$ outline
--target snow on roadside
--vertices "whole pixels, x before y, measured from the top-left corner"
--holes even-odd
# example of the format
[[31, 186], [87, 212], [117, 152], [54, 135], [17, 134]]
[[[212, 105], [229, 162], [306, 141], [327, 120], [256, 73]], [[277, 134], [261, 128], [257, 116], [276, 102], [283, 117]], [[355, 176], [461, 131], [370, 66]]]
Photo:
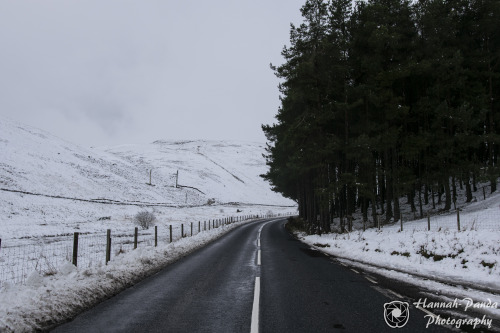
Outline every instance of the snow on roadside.
[[301, 239], [308, 244], [320, 247], [322, 251], [332, 255], [385, 267], [391, 269], [403, 270], [407, 272], [427, 275], [429, 278], [436, 277], [444, 278], [460, 284], [476, 284], [500, 291], [500, 231], [476, 230], [457, 231], [443, 230], [438, 232], [428, 231], [405, 231], [401, 232], [393, 228], [384, 228], [383, 230], [371, 229], [345, 234], [314, 235], [306, 236], [301, 234]]
[[[461, 231], [449, 226], [435, 230], [427, 231], [422, 225], [427, 223], [425, 219], [421, 221], [409, 222], [401, 233], [398, 224], [386, 226], [379, 231], [375, 228], [342, 234], [307, 235], [303, 233], [295, 233], [300, 240], [313, 247], [337, 258], [342, 261], [365, 270], [420, 286], [424, 290], [428, 290], [463, 299], [469, 297], [478, 302], [500, 302], [500, 229], [480, 229], [474, 226]], [[461, 215], [464, 221], [476, 218], [477, 212], [465, 212]], [[498, 306], [494, 309], [489, 309], [488, 315], [500, 319], [500, 310]], [[441, 216], [437, 222], [444, 226], [450, 216]], [[486, 221], [490, 226], [498, 221], [490, 217], [491, 221]], [[440, 282], [444, 281], [457, 287], [449, 286]]]
[[31, 274], [25, 286], [9, 284], [0, 291], [0, 332], [29, 332], [37, 330], [45, 330], [68, 319], [129, 287], [171, 263], [204, 246], [240, 225], [250, 222], [246, 221], [232, 224], [200, 233], [192, 237], [184, 238], [170, 244], [160, 245], [156, 247], [145, 247], [120, 255], [106, 265], [89, 268], [77, 268], [69, 263], [59, 268], [57, 273], [51, 276], [41, 276], [35, 272]]

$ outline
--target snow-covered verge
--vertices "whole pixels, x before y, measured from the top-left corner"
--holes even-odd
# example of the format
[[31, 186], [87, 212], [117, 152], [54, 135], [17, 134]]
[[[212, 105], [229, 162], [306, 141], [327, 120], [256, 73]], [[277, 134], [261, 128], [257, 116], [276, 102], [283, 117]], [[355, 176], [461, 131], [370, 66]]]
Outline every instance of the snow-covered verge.
[[69, 262], [58, 269], [54, 275], [42, 276], [35, 272], [31, 274], [25, 285], [7, 284], [0, 292], [0, 332], [30, 332], [38, 330], [46, 330], [73, 317], [85, 309], [89, 308], [129, 287], [156, 272], [167, 265], [220, 237], [229, 231], [247, 222], [238, 222], [198, 234], [192, 237], [184, 238], [170, 244], [161, 244], [157, 247], [142, 247], [119, 256], [105, 265], [87, 268], [77, 268]]
[[443, 230], [438, 232], [426, 231], [406, 231], [400, 232], [391, 228], [384, 228], [380, 232], [376, 230], [358, 231], [347, 234], [301, 236], [301, 240], [310, 245], [314, 245], [329, 254], [336, 256], [413, 274], [424, 275], [431, 279], [436, 278], [445, 279], [453, 283], [472, 285], [489, 288], [500, 292], [500, 269], [499, 265], [500, 253], [500, 232], [472, 230], [460, 231]]
[[[297, 233], [298, 239], [346, 263], [374, 272], [421, 286], [426, 290], [445, 291], [448, 297], [471, 298], [478, 302], [500, 302], [500, 210], [499, 205], [500, 195], [496, 194], [485, 201], [464, 207], [460, 213], [461, 231], [458, 231], [456, 213], [432, 217], [432, 230], [427, 232], [427, 219], [418, 220], [404, 223], [402, 232], [399, 223], [382, 227], [380, 231], [376, 228], [370, 228], [365, 231], [359, 230], [342, 234], [307, 235], [303, 233]], [[488, 314], [500, 320], [500, 311], [497, 307], [489, 310]]]
[[[272, 191], [269, 184], [260, 177], [267, 169], [264, 156], [264, 145], [259, 143], [200, 141], [179, 142], [171, 141], [157, 141], [150, 144], [84, 148], [73, 144], [44, 131], [0, 116], [0, 332], [20, 332], [44, 329], [64, 320], [135, 283], [169, 263], [206, 244], [241, 223], [205, 231], [206, 222], [231, 218], [235, 221], [258, 215], [289, 214], [296, 210], [294, 202]], [[140, 239], [144, 241], [136, 250], [131, 250], [135, 215], [142, 210], [153, 212], [157, 219], [155, 224], [158, 228], [158, 248], [151, 246], [152, 229], [141, 231]], [[67, 263], [71, 258], [73, 232], [80, 232], [78, 269]], [[112, 234], [111, 261], [105, 266], [102, 240], [109, 228]], [[190, 225], [194, 223], [193, 237], [181, 238], [182, 226], [185, 234], [191, 234]], [[90, 248], [94, 251], [85, 257], [81, 253]], [[32, 258], [31, 248], [36, 248], [38, 257]], [[169, 228], [173, 233], [173, 243], [169, 244]], [[44, 264], [50, 269], [40, 269]], [[202, 226], [198, 232], [198, 222]]]

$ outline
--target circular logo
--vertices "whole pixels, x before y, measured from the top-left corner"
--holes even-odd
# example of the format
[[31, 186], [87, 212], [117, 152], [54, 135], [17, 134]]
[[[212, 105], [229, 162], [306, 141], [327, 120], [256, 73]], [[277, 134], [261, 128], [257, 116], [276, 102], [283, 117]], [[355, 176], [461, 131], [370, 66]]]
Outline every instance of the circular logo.
[[409, 304], [406, 302], [395, 301], [384, 304], [384, 318], [388, 326], [392, 328], [401, 328], [405, 326], [409, 319]]

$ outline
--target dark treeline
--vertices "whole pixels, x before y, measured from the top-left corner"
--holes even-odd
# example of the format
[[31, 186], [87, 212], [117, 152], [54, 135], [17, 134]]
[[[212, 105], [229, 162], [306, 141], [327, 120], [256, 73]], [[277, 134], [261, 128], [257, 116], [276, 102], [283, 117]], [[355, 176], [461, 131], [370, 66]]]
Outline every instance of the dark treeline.
[[373, 223], [398, 220], [400, 216], [400, 198], [404, 198], [414, 213], [424, 216], [423, 205], [439, 202], [444, 210], [450, 210], [456, 201], [458, 186], [465, 186], [467, 202], [471, 201], [478, 182], [489, 182], [491, 192], [495, 192], [498, 175], [500, 84], [500, 0], [371, 0], [351, 5], [351, 0], [308, 0], [302, 8], [303, 24], [290, 27], [290, 46], [283, 48], [284, 64], [271, 67], [280, 79], [281, 106], [276, 116], [277, 124], [262, 126], [269, 142], [266, 157], [270, 169], [263, 177], [270, 181], [275, 190], [298, 202], [300, 216], [307, 221], [310, 232], [329, 232], [335, 217], [341, 221], [357, 212], [362, 214], [364, 220]]

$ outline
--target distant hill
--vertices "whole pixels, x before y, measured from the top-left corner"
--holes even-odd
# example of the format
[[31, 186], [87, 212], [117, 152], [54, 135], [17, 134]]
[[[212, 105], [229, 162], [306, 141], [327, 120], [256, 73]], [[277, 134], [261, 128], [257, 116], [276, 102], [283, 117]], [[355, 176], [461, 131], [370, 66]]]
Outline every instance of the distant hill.
[[[85, 220], [89, 216], [95, 216], [93, 204], [103, 206], [103, 203], [127, 206], [142, 205], [148, 207], [186, 207], [232, 203], [293, 206], [293, 202], [270, 190], [270, 185], [258, 176], [266, 172], [263, 144], [256, 143], [209, 141], [191, 141], [187, 142], [159, 141], [142, 145], [123, 145], [115, 147], [84, 148], [66, 141], [42, 130], [0, 117], [0, 221], [22, 217], [36, 220], [47, 219], [46, 215], [51, 215], [53, 219]], [[78, 207], [79, 216], [75, 217], [71, 207], [76, 202], [84, 202], [85, 208]], [[105, 208], [99, 208], [101, 214], [105, 214]], [[176, 173], [180, 187], [176, 187]], [[150, 186], [150, 169], [152, 182]]]

